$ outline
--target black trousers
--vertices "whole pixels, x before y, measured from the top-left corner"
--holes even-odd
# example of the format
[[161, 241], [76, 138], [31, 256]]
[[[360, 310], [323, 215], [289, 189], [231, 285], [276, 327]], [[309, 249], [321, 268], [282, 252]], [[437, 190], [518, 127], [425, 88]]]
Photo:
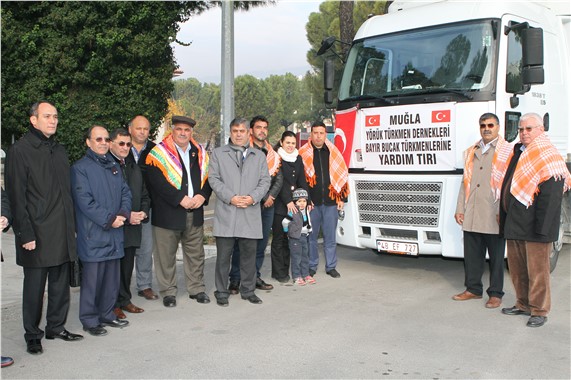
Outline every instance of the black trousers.
[[487, 295], [501, 298], [503, 297], [504, 267], [505, 240], [496, 234], [487, 234], [464, 231], [464, 251], [465, 283], [466, 289], [473, 294], [479, 295], [483, 295], [483, 288], [482, 277], [484, 272], [487, 250], [489, 257], [489, 262], [490, 276], [489, 280], [490, 284], [487, 290]]
[[277, 280], [289, 279], [290, 261], [290, 253], [287, 235], [283, 232], [282, 220], [286, 217], [283, 215], [275, 214], [272, 227], [271, 259], [272, 268], [271, 277]]
[[134, 247], [124, 248], [124, 257], [120, 261], [120, 284], [118, 298], [115, 307], [122, 307], [126, 306], [131, 303], [132, 294], [130, 289], [135, 260], [136, 250], [137, 248]]
[[22, 315], [23, 313], [23, 324], [25, 331], [25, 340], [28, 341], [32, 339], [41, 339], [45, 333], [39, 327], [42, 315], [43, 307], [44, 293], [47, 280], [48, 286], [47, 292], [48, 294], [48, 302], [46, 316], [46, 332], [50, 334], [56, 334], [64, 330], [70, 303], [69, 274], [69, 262], [57, 266], [49, 267], [24, 267], [23, 296]]
[[221, 237], [216, 237], [217, 256], [215, 270], [215, 286], [217, 290], [216, 294], [217, 298], [228, 298], [229, 294], [228, 289], [229, 275], [232, 255], [235, 242], [237, 242], [240, 250], [240, 275], [241, 281], [240, 288], [240, 292], [243, 297], [249, 297], [255, 293], [256, 273], [256, 252], [258, 240], [245, 238]]

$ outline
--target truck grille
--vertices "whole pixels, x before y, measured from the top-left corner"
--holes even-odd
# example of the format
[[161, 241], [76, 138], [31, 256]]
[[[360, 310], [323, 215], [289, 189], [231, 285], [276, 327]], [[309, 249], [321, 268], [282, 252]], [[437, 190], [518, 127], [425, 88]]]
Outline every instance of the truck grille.
[[356, 181], [356, 195], [358, 206], [360, 222], [375, 224], [386, 224], [404, 226], [411, 226], [434, 227], [438, 226], [438, 221], [442, 191], [442, 183], [438, 182], [429, 183], [407, 182], [363, 181]]

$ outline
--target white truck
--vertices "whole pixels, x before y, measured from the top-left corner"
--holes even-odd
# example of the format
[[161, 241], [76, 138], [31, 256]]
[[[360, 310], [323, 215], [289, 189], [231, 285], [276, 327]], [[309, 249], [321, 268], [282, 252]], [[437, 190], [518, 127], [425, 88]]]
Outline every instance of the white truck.
[[[502, 134], [509, 142], [518, 139], [518, 119], [524, 113], [535, 112], [543, 116], [547, 133], [569, 164], [571, 160], [570, 37], [570, 2], [502, 1], [494, 2], [474, 1], [393, 2], [387, 14], [369, 18], [358, 30], [346, 59], [343, 75], [339, 85], [336, 109], [335, 144], [341, 150], [348, 165], [350, 194], [343, 219], [338, 222], [337, 242], [344, 245], [409, 255], [440, 255], [448, 257], [463, 257], [461, 229], [453, 218], [463, 170], [463, 150], [479, 139], [478, 117], [487, 111], [499, 116]], [[325, 62], [325, 99], [332, 99], [332, 65]], [[562, 245], [563, 229], [570, 230], [565, 219], [559, 241], [553, 245], [553, 268]], [[569, 196], [564, 199], [563, 219], [569, 214]]]

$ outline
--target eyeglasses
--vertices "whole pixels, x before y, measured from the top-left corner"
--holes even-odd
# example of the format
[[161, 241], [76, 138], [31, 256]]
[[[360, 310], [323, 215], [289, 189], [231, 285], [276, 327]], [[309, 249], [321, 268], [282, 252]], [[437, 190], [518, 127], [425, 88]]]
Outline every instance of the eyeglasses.
[[132, 143], [131, 142], [119, 141], [120, 142], [115, 142], [113, 143], [117, 144], [122, 147], [127, 146], [127, 147], [131, 147]]
[[105, 142], [108, 143], [112, 140], [108, 137], [98, 137], [93, 139], [95, 140], [95, 141], [99, 143]]
[[526, 132], [530, 132], [535, 128], [540, 127], [538, 126], [529, 126], [527, 127], [522, 127], [518, 128], [519, 133], [523, 132], [525, 130]]
[[496, 125], [497, 124], [491, 123], [486, 124], [482, 123], [481, 125], [480, 123], [480, 128], [483, 129], [487, 127], [488, 128], [493, 129]]

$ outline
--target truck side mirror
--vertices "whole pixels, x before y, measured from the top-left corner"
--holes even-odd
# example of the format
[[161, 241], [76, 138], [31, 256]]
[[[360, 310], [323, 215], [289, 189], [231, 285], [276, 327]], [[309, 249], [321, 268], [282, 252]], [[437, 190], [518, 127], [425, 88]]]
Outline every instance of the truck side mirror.
[[334, 72], [335, 68], [334, 63], [332, 60], [329, 59], [324, 61], [324, 68], [323, 72], [324, 80], [324, 89], [327, 90], [332, 90], [334, 85]]
[[325, 104], [329, 105], [333, 103], [333, 94], [334, 78], [334, 74], [335, 66], [332, 60], [329, 59], [324, 61], [323, 78], [324, 76], [324, 100]]
[[333, 102], [333, 94], [332, 90], [325, 90], [324, 93], [324, 103], [328, 105], [331, 105]]
[[544, 62], [543, 47], [543, 30], [540, 28], [527, 28], [521, 30], [522, 56], [522, 81], [524, 85], [539, 84], [544, 84], [544, 70], [543, 66]]

